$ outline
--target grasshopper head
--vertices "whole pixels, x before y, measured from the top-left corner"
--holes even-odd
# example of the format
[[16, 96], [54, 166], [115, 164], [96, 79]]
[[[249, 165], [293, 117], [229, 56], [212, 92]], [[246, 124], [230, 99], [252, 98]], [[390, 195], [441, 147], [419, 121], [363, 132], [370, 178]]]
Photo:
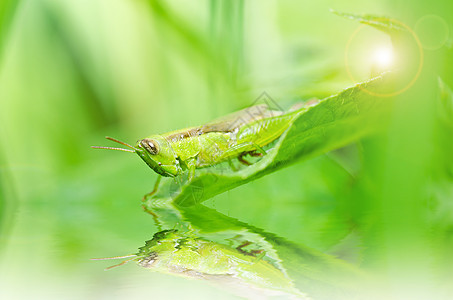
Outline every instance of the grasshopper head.
[[177, 176], [182, 170], [177, 159], [176, 155], [168, 141], [160, 135], [155, 135], [138, 141], [135, 147], [137, 153], [147, 164], [150, 167], [157, 173], [163, 176], [172, 177]]

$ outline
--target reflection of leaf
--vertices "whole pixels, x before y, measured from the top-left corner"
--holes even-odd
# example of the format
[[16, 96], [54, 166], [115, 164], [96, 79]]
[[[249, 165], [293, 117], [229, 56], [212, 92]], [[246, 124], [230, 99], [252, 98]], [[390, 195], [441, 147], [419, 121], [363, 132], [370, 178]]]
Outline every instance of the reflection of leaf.
[[173, 179], [166, 178], [161, 185], [158, 193], [147, 200], [149, 205], [156, 201], [163, 201], [171, 197], [178, 205], [189, 206], [206, 200], [216, 195], [276, 171], [301, 159], [306, 159], [346, 145], [368, 134], [374, 130], [382, 126], [383, 116], [381, 112], [391, 101], [386, 98], [382, 98], [371, 95], [378, 90], [382, 93], [386, 88], [391, 88], [393, 76], [389, 74], [355, 86], [347, 89], [338, 94], [325, 99], [313, 106], [301, 112], [292, 125], [281, 137], [273, 149], [262, 159], [251, 166], [239, 171], [225, 170], [215, 167], [199, 170], [196, 177], [190, 182], [183, 183], [181, 187], [169, 197], [168, 192], [174, 184]]
[[354, 293], [353, 283], [363, 277], [362, 273], [352, 266], [343, 261], [303, 245], [296, 244], [261, 229], [222, 214], [213, 209], [200, 205], [189, 207], [179, 207], [169, 203], [160, 203], [154, 207], [149, 207], [162, 229], [167, 230], [177, 228], [186, 235], [202, 239], [234, 248], [247, 241], [251, 244], [246, 250], [262, 250], [265, 255], [262, 259], [285, 271], [300, 291], [314, 297], [328, 297], [340, 294], [344, 295]]

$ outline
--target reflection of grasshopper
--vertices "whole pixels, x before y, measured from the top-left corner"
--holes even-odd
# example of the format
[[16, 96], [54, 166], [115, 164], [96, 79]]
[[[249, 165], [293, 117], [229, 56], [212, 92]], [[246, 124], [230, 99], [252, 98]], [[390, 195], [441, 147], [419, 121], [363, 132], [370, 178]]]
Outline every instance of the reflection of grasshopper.
[[244, 250], [240, 251], [236, 248], [231, 247], [196, 237], [191, 237], [180, 233], [176, 230], [165, 230], [155, 234], [152, 240], [146, 242], [145, 246], [140, 248], [137, 258], [139, 265], [157, 271], [192, 278], [203, 279], [228, 288], [243, 296], [253, 297], [257, 296], [286, 295], [295, 295], [303, 297], [294, 287], [292, 281], [279, 269], [267, 261], [251, 253], [244, 254]]
[[191, 207], [178, 207], [168, 202], [147, 208], [154, 216], [160, 231], [140, 249], [137, 254], [115, 258], [130, 258], [116, 266], [121, 265], [131, 260], [137, 261], [140, 266], [159, 272], [192, 278], [206, 280], [243, 297], [253, 298], [274, 295], [282, 295], [305, 299], [305, 294], [316, 299], [364, 299], [358, 296], [357, 286], [367, 277], [352, 266], [338, 259], [302, 245], [298, 245], [248, 224], [241, 222], [202, 205]]
[[[294, 110], [286, 113], [269, 109], [267, 105], [259, 104], [245, 109], [201, 126], [188, 128], [158, 135], [152, 135], [138, 141], [134, 147], [128, 144], [109, 137], [108, 139], [129, 147], [131, 150], [127, 149], [107, 147], [93, 147], [95, 148], [119, 150], [137, 153], [147, 164], [151, 168], [160, 175], [168, 177], [175, 177], [181, 175], [185, 170], [189, 170], [189, 179], [193, 178], [197, 168], [209, 167], [236, 158], [244, 164], [250, 164], [244, 159], [245, 155], [259, 156], [266, 153], [263, 147], [274, 141], [285, 132], [303, 109]], [[154, 190], [156, 190], [161, 177], [159, 177]]]
[[223, 244], [195, 236], [191, 233], [183, 233], [174, 229], [161, 231], [155, 234], [151, 240], [145, 242], [145, 246], [141, 247], [137, 254], [118, 257], [95, 259], [96, 260], [129, 258], [124, 261], [107, 269], [123, 265], [128, 262], [134, 260], [141, 266], [155, 271], [189, 278], [206, 280], [220, 287], [227, 288], [229, 292], [248, 298], [259, 298], [282, 295], [292, 298], [303, 299], [309, 299], [295, 288], [293, 282], [287, 275], [285, 271], [281, 269], [274, 263], [268, 259], [263, 259], [266, 253], [262, 250], [244, 250], [250, 243], [246, 242], [236, 247]]
[[265, 297], [271, 295], [282, 295], [306, 299], [305, 293], [316, 299], [359, 299], [357, 287], [367, 277], [351, 265], [318, 251], [302, 245], [297, 245], [275, 235], [222, 214], [213, 209], [201, 205], [190, 207], [181, 207], [171, 204], [170, 198], [166, 203], [159, 202], [154, 206], [149, 205], [146, 209], [154, 216], [160, 231], [140, 249], [137, 254], [115, 258], [131, 258], [119, 264], [120, 266], [130, 260], [136, 260], [140, 266], [157, 271], [192, 278], [208, 280], [244, 297]]
[[101, 258], [96, 260], [130, 258], [106, 269], [109, 269], [122, 265], [133, 260], [137, 261], [140, 266], [159, 272], [191, 278], [207, 280], [220, 287], [227, 288], [229, 292], [248, 298], [260, 298], [283, 295], [289, 298], [304, 299], [309, 299], [295, 288], [292, 281], [283, 270], [268, 260], [264, 259], [264, 252], [253, 250], [249, 251], [243, 250], [250, 243], [245, 243], [236, 248], [195, 236], [189, 233], [185, 234], [174, 229], [169, 230], [163, 230], [155, 234], [151, 240], [145, 242], [145, 246], [140, 248], [137, 254], [107, 258]]

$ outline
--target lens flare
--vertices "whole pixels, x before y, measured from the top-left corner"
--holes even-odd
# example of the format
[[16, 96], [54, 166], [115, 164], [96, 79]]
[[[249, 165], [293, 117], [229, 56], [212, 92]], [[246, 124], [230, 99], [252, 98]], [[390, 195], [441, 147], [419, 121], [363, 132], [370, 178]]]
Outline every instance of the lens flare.
[[382, 47], [375, 50], [373, 58], [374, 62], [380, 66], [381, 67], [388, 67], [393, 63], [393, 59], [394, 57], [392, 49], [387, 47]]

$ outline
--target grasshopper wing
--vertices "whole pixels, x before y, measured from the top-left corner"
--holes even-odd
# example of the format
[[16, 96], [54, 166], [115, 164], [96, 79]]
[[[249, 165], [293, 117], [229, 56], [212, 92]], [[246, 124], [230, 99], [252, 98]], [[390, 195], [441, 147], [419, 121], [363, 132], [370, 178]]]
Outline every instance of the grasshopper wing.
[[217, 119], [206, 124], [200, 127], [203, 133], [214, 132], [232, 132], [244, 125], [249, 123], [255, 121], [266, 118], [278, 116], [283, 114], [283, 111], [272, 110], [265, 104], [260, 104], [258, 105], [252, 106], [231, 114], [225, 116]]
[[283, 114], [283, 111], [270, 110], [266, 104], [261, 104], [246, 108], [237, 112], [224, 116], [201, 126], [188, 128], [174, 131], [164, 134], [165, 138], [170, 141], [175, 142], [188, 137], [194, 137], [211, 132], [233, 132], [244, 125], [254, 121], [266, 118], [278, 116]]

